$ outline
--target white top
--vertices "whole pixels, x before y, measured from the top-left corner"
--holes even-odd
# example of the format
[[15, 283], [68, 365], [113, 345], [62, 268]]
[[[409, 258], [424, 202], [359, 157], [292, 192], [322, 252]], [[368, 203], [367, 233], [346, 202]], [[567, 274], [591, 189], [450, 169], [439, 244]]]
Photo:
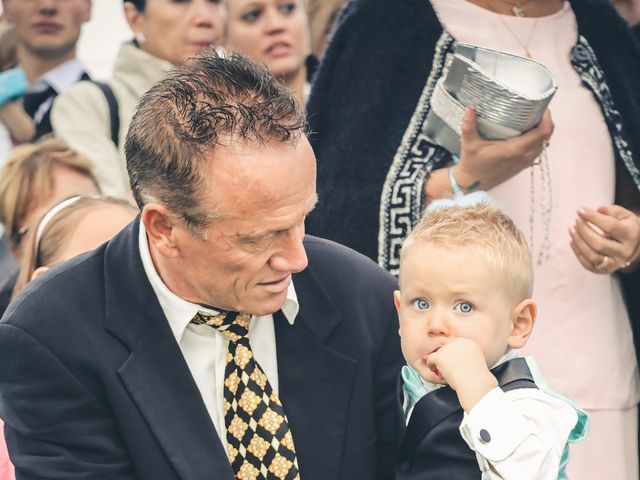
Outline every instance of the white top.
[[[63, 92], [70, 86], [79, 81], [84, 71], [82, 65], [78, 59], [72, 59], [50, 70], [36, 80], [29, 89], [29, 92], [38, 92], [46, 90], [50, 86], [59, 94]], [[34, 115], [34, 120], [36, 123], [40, 122], [53, 103], [55, 97], [51, 97], [40, 105]]]
[[[198, 388], [210, 417], [223, 445], [227, 444], [223, 405], [224, 374], [229, 341], [222, 333], [206, 325], [189, 324], [191, 320], [198, 311], [208, 314], [216, 314], [217, 312], [187, 301], [172, 293], [163, 282], [156, 271], [150, 255], [144, 223], [140, 222], [139, 249], [143, 267]], [[279, 393], [275, 335], [273, 315], [257, 316], [252, 317], [248, 335], [254, 357], [266, 375], [274, 391]], [[293, 325], [299, 309], [295, 290], [291, 282], [282, 311], [289, 322]]]
[[[464, 0], [431, 0], [439, 19], [456, 40], [524, 56], [524, 50], [514, 35], [527, 46], [534, 59], [546, 65], [556, 77], [558, 89], [550, 105], [555, 128], [548, 151], [552, 189], [552, 205], [549, 258], [540, 265], [534, 264], [535, 287], [533, 298], [537, 301], [539, 314], [532, 336], [522, 353], [536, 358], [552, 389], [572, 399], [586, 409], [619, 409], [636, 405], [640, 397], [640, 385], [630, 324], [617, 276], [593, 274], [582, 267], [571, 250], [568, 230], [576, 221], [578, 208], [613, 204], [615, 193], [615, 168], [613, 148], [601, 110], [592, 93], [584, 86], [570, 62], [571, 49], [577, 43], [577, 22], [569, 3], [565, 2], [561, 10], [549, 16], [538, 18], [502, 16]], [[489, 191], [491, 195], [529, 238], [531, 201], [530, 168]], [[535, 184], [534, 243], [534, 261], [538, 255], [544, 230], [541, 224], [541, 184]]]

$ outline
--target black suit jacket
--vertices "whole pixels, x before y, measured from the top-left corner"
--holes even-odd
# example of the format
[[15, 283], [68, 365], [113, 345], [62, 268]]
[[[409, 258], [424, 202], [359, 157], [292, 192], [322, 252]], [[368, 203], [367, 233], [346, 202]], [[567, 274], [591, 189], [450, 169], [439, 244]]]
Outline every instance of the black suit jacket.
[[[138, 219], [113, 240], [36, 280], [11, 304], [0, 325], [0, 414], [6, 422], [5, 434], [18, 479], [52, 479], [231, 480], [233, 476], [225, 452], [161, 308], [144, 273], [138, 250]], [[295, 441], [303, 480], [366, 480], [393, 477], [394, 437], [398, 427], [395, 407], [395, 380], [402, 364], [392, 294], [396, 281], [367, 259], [331, 242], [311, 237], [305, 240], [310, 267], [293, 278], [301, 309], [293, 326], [280, 315], [274, 315], [280, 390]]]

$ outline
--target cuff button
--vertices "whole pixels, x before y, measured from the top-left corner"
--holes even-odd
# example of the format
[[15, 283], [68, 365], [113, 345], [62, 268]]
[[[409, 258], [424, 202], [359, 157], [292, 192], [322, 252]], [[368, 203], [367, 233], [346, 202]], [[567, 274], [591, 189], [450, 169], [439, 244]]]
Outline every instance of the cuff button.
[[485, 429], [481, 429], [479, 432], [479, 436], [482, 442], [485, 443], [489, 443], [491, 440], [491, 436], [489, 432]]

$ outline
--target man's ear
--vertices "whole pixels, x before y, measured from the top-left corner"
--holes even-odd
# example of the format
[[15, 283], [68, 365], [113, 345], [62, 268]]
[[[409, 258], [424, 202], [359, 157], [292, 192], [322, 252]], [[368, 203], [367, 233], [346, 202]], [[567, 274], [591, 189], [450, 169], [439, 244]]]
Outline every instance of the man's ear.
[[32, 273], [30, 281], [34, 280], [49, 270], [50, 267], [46, 266], [41, 266], [36, 269]]
[[175, 258], [180, 252], [176, 229], [178, 226], [176, 217], [172, 215], [166, 207], [157, 203], [151, 203], [144, 206], [141, 215], [141, 220], [146, 230], [150, 247], [166, 258]]
[[523, 347], [528, 340], [534, 325], [537, 313], [537, 307], [535, 303], [531, 298], [527, 298], [519, 303], [512, 311], [512, 319], [511, 332], [508, 341], [508, 346], [513, 349], [518, 349]]

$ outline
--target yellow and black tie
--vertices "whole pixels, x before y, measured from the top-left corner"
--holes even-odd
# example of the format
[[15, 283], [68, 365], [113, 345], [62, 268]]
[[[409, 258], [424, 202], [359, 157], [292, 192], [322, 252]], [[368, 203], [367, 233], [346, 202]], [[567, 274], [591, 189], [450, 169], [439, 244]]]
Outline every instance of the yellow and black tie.
[[224, 409], [227, 434], [227, 451], [230, 462], [237, 479], [244, 480], [300, 480], [299, 471], [293, 439], [283, 407], [277, 395], [273, 390], [266, 376], [254, 358], [247, 335], [252, 315], [233, 312], [225, 312], [212, 316], [199, 313], [192, 319], [191, 323], [208, 325], [223, 333], [230, 340], [226, 361], [224, 388]]

